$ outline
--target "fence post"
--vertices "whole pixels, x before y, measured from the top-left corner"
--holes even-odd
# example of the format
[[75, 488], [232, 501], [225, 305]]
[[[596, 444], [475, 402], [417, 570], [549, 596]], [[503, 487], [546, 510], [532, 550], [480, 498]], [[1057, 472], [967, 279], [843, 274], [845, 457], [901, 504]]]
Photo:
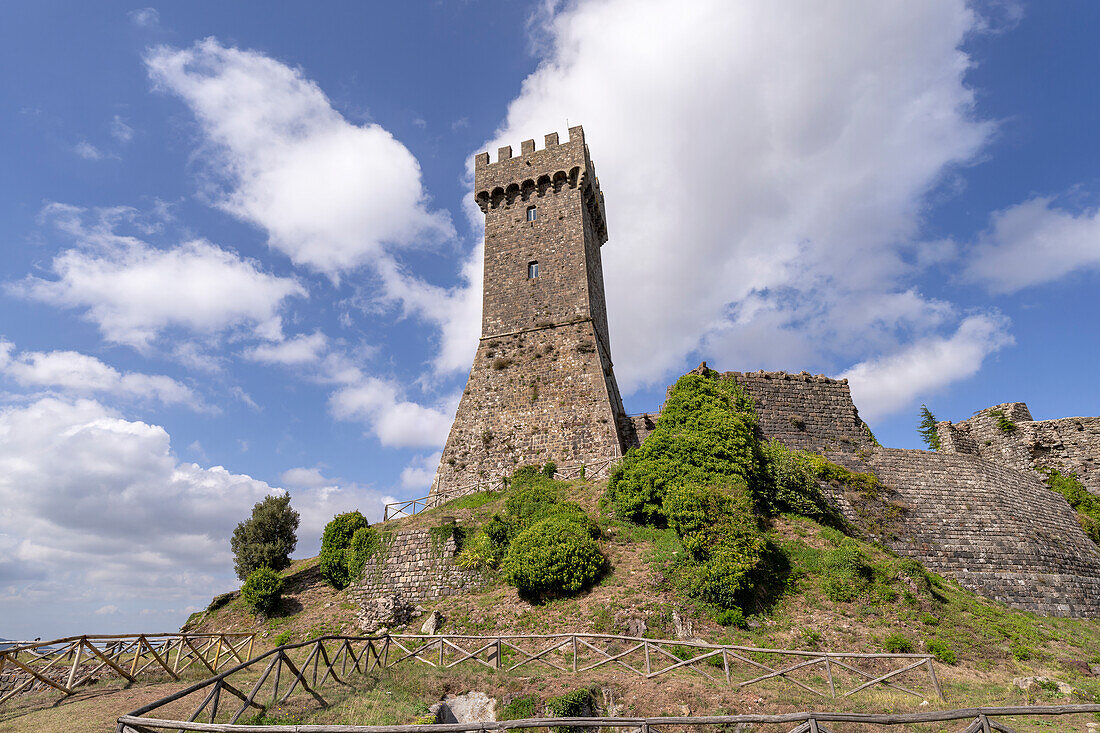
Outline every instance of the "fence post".
[[503, 669], [502, 652], [502, 640], [498, 637], [496, 640], [496, 665], [497, 669]]
[[979, 714], [979, 720], [981, 723], [981, 729], [982, 733], [991, 733], [991, 728], [988, 719], [984, 714]]
[[577, 638], [575, 634], [572, 637], [572, 671], [575, 673], [577, 670], [577, 659], [578, 653]]
[[826, 656], [825, 660], [828, 682], [829, 682], [831, 698], [836, 699], [836, 694], [834, 680], [831, 668], [831, 662], [828, 656]]
[[943, 693], [937, 678], [931, 658], [926, 659], [927, 668], [934, 688], [939, 699], [939, 700], [944, 701]]

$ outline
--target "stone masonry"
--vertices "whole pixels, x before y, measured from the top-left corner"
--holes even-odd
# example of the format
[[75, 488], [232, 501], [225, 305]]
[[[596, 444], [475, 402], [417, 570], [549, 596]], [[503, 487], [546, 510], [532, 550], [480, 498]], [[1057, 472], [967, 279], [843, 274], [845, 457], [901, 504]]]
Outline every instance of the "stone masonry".
[[509, 475], [518, 465], [551, 461], [563, 466], [620, 458], [624, 449], [624, 411], [613, 372], [608, 334], [600, 248], [607, 239], [603, 198], [581, 127], [572, 127], [567, 142], [559, 143], [557, 134], [546, 135], [545, 148], [536, 151], [533, 140], [523, 141], [519, 157], [513, 157], [510, 147], [501, 148], [494, 164], [484, 152], [475, 158], [475, 198], [486, 217], [482, 337], [433, 483], [432, 493], [478, 487], [479, 483]]
[[[974, 455], [1024, 471], [1046, 468], [1075, 473], [1089, 491], [1100, 495], [1100, 417], [1072, 417], [1041, 421], [1034, 421], [1026, 403], [1012, 402], [993, 406], [980, 411], [971, 418], [957, 423], [946, 421], [936, 424], [943, 453]], [[1000, 427], [999, 412], [1015, 425], [1015, 430], [1006, 431]]]
[[[402, 609], [410, 609], [417, 604], [452, 595], [480, 584], [482, 576], [475, 571], [464, 571], [453, 564], [456, 546], [453, 536], [442, 543], [434, 543], [428, 529], [413, 529], [393, 532], [383, 543], [383, 550], [367, 562], [359, 579], [348, 588], [347, 595], [360, 606], [359, 621], [362, 628], [373, 629], [377, 624], [389, 622], [388, 616], [391, 612], [401, 621]], [[387, 601], [382, 612], [379, 600]]]
[[892, 549], [918, 559], [930, 569], [958, 580], [964, 587], [1017, 608], [1050, 615], [1100, 617], [1100, 549], [1084, 534], [1065, 498], [1048, 489], [1035, 473], [1016, 470], [975, 456], [912, 450], [877, 448], [869, 461], [880, 481], [895, 489], [907, 508]]

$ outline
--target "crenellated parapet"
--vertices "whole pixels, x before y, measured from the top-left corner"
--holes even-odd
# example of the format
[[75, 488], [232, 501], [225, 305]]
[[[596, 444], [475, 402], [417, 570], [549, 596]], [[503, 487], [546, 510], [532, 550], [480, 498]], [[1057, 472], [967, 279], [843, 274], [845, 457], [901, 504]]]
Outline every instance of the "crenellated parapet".
[[585, 206], [592, 221], [601, 244], [607, 241], [606, 218], [604, 200], [581, 126], [570, 127], [568, 142], [559, 142], [558, 133], [546, 134], [544, 140], [544, 148], [536, 151], [534, 139], [522, 141], [520, 155], [513, 158], [511, 146], [499, 147], [496, 163], [490, 161], [489, 152], [484, 152], [475, 156], [475, 199], [483, 213], [502, 206], [509, 207], [519, 202], [525, 203], [566, 188], [580, 189]]

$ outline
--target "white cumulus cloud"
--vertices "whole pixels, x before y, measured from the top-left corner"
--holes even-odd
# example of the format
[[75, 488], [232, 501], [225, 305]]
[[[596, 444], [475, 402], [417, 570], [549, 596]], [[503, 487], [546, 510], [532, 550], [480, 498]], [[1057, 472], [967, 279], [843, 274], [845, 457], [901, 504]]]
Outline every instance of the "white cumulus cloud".
[[1006, 319], [995, 315], [972, 315], [963, 320], [954, 334], [948, 337], [932, 337], [916, 341], [895, 353], [857, 364], [840, 375], [848, 380], [853, 399], [864, 418], [871, 420], [910, 406], [923, 395], [929, 394], [951, 383], [975, 375], [987, 356], [1013, 343]]
[[262, 363], [286, 365], [300, 365], [314, 363], [318, 361], [326, 349], [328, 341], [326, 336], [319, 331], [312, 334], [301, 334], [278, 343], [262, 344], [247, 350], [244, 354], [246, 358]]
[[201, 408], [201, 402], [189, 387], [167, 376], [130, 372], [123, 373], [92, 356], [69, 350], [58, 350], [46, 352], [30, 351], [16, 352], [12, 342], [0, 339], [0, 372], [24, 387], [52, 389], [80, 394], [109, 394], [133, 398], [158, 401], [167, 404], [182, 403]]
[[977, 244], [969, 253], [965, 275], [969, 280], [982, 282], [994, 293], [1012, 293], [1027, 287], [1055, 281], [1073, 272], [1100, 270], [1100, 208], [1088, 209], [1075, 213], [1056, 206], [1051, 197], [1036, 197], [993, 214], [990, 228], [981, 235]]
[[207, 141], [208, 162], [220, 186], [214, 201], [225, 210], [268, 231], [270, 246], [286, 254], [296, 263], [333, 276], [385, 256], [387, 248], [422, 244], [454, 235], [448, 214], [429, 209], [417, 159], [385, 129], [376, 124], [352, 125], [336, 111], [320, 88], [299, 71], [257, 52], [227, 47], [210, 37], [186, 49], [158, 47], [145, 56], [149, 74], [157, 86], [182, 98], [194, 113]]
[[262, 338], [276, 341], [282, 338], [281, 308], [286, 298], [307, 296], [305, 288], [293, 278], [278, 277], [264, 272], [257, 263], [199, 238], [167, 249], [158, 248], [134, 236], [116, 234], [114, 228], [127, 210], [99, 210], [97, 220], [89, 225], [84, 222], [85, 210], [53, 203], [43, 214], [77, 240], [74, 248], [61, 251], [51, 262], [54, 280], [32, 276], [7, 286], [14, 294], [58, 306], [83, 310], [86, 318], [96, 324], [107, 340], [142, 348], [148, 346], [167, 328], [180, 328], [200, 335], [214, 335], [233, 329], [246, 328]]

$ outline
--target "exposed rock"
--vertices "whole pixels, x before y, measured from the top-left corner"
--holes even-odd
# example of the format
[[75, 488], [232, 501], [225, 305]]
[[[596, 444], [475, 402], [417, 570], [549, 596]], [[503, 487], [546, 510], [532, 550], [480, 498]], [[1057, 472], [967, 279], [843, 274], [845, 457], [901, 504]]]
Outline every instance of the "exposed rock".
[[361, 630], [368, 633], [376, 631], [383, 627], [399, 626], [407, 623], [411, 617], [413, 607], [396, 594], [392, 594], [372, 599], [364, 603], [356, 617]]
[[694, 629], [692, 621], [689, 617], [683, 616], [678, 609], [674, 609], [672, 615], [674, 629], [675, 635], [677, 639], [691, 639], [694, 635]]
[[1092, 675], [1096, 676], [1100, 676], [1100, 664], [1089, 664], [1089, 669]]
[[428, 711], [435, 713], [438, 723], [459, 723], [496, 721], [496, 700], [483, 692], [477, 691], [472, 691], [462, 695], [448, 695], [439, 703], [431, 707]]
[[643, 618], [632, 617], [627, 620], [627, 630], [628, 636], [637, 637], [643, 637], [648, 630], [646, 622]]
[[206, 611], [211, 612], [215, 611], [224, 606], [239, 596], [239, 590], [236, 590], [214, 596], [207, 608]]
[[443, 615], [437, 610], [433, 610], [428, 616], [421, 628], [421, 634], [430, 635], [435, 635], [442, 625], [444, 621]]
[[1055, 688], [1062, 696], [1070, 697], [1078, 691], [1071, 685], [1061, 681], [1042, 676], [1013, 678], [1013, 686], [1025, 691], [1030, 695], [1036, 695], [1045, 690], [1053, 691]]

